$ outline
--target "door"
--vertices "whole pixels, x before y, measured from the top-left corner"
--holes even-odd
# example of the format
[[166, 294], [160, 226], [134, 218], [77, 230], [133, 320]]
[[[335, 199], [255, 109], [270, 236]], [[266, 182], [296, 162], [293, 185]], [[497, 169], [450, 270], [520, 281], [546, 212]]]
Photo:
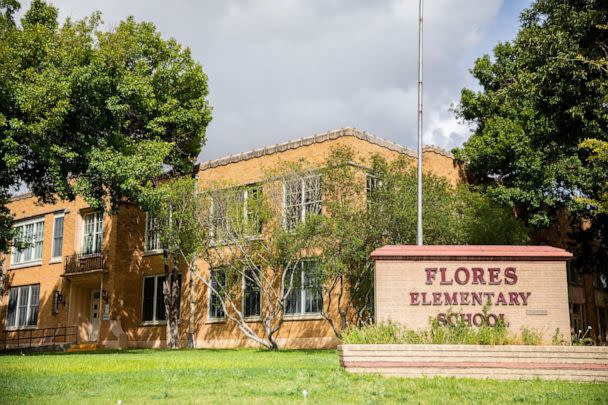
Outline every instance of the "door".
[[89, 323], [89, 341], [97, 341], [99, 337], [100, 317], [100, 291], [95, 289], [92, 293]]

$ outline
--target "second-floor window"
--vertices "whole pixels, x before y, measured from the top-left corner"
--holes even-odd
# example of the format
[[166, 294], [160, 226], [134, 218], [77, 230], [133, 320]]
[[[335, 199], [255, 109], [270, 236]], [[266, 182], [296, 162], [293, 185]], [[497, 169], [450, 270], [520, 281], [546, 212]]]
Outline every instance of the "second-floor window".
[[[42, 257], [42, 252], [44, 233], [44, 218], [38, 218], [18, 223], [15, 227], [16, 235], [12, 242], [16, 246], [13, 250], [12, 255], [11, 265], [16, 265], [30, 263], [40, 262]], [[20, 249], [16, 248], [21, 244], [22, 245]]]
[[100, 253], [102, 249], [103, 229], [103, 212], [95, 212], [84, 215], [84, 228], [83, 249], [82, 253], [86, 255]]
[[296, 265], [286, 274], [284, 283], [285, 305], [284, 313], [287, 315], [297, 315], [316, 314], [321, 312], [322, 308], [322, 294], [317, 260], [303, 260]]
[[9, 295], [7, 318], [7, 328], [16, 328], [32, 326], [36, 326], [37, 322], [39, 302], [39, 284], [36, 284], [10, 288]]
[[257, 185], [237, 189], [219, 190], [212, 195], [212, 225], [213, 239], [218, 242], [225, 241], [229, 241], [239, 237], [248, 236], [255, 236], [260, 234], [262, 230], [261, 205], [262, 205], [262, 188]]
[[284, 215], [285, 227], [288, 229], [294, 229], [298, 223], [303, 222], [308, 214], [321, 214], [322, 210], [322, 198], [321, 177], [317, 174], [310, 174], [312, 175], [286, 180], [284, 183]]
[[158, 218], [146, 212], [145, 242], [144, 246], [146, 251], [153, 251], [161, 249], [160, 232], [160, 222]]
[[63, 234], [64, 220], [64, 214], [62, 213], [60, 214], [56, 214], [54, 218], [53, 234], [52, 255], [52, 259], [60, 259], [62, 256]]

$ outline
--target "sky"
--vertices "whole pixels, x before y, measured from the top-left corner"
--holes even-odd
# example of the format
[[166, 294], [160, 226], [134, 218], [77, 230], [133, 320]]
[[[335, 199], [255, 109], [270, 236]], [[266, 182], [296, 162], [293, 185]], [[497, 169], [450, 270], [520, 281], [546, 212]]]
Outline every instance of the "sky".
[[[411, 148], [416, 148], [417, 124], [417, 53], [418, 17], [416, 0], [175, 0], [171, 2], [155, 0], [52, 0], [60, 11], [60, 17], [81, 18], [101, 10], [105, 29], [111, 29], [131, 14], [138, 20], [153, 22], [165, 38], [172, 37], [189, 48], [208, 76], [213, 119], [207, 130], [207, 141], [199, 157], [200, 162], [344, 127], [354, 127]], [[462, 87], [477, 88], [477, 83], [469, 72], [476, 58], [491, 52], [497, 42], [512, 40], [517, 33], [520, 13], [529, 5], [530, 0], [426, 0], [424, 6], [424, 143], [448, 149], [461, 145], [469, 137], [471, 129], [455, 117], [450, 107], [458, 103]], [[29, 7], [29, 1], [22, 1], [23, 10]]]

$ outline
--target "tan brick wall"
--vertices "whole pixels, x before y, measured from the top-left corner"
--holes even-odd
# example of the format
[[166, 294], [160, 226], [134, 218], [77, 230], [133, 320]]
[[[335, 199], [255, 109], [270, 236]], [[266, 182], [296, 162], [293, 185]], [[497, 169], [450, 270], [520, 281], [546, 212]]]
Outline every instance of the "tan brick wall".
[[[490, 292], [496, 294], [493, 299], [494, 304], [489, 309], [489, 313], [502, 314], [512, 331], [519, 332], [525, 327], [541, 332], [546, 343], [551, 343], [551, 338], [558, 327], [565, 338], [569, 338], [570, 328], [565, 261], [470, 261], [462, 260], [409, 261], [403, 260], [381, 260], [376, 262], [375, 281], [376, 313], [378, 322], [392, 321], [403, 324], [412, 329], [426, 329], [430, 326], [429, 319], [434, 318], [440, 313], [445, 313], [451, 308], [453, 312], [472, 313], [482, 313], [483, 305], [473, 304], [469, 294], [470, 305], [453, 305], [445, 304], [445, 293]], [[455, 281], [450, 285], [441, 285], [439, 270], [431, 285], [427, 285], [427, 268], [446, 268], [447, 280], [452, 280], [455, 271], [462, 266], [471, 272], [474, 267], [484, 269], [485, 283], [489, 282], [488, 268], [499, 268], [501, 285], [489, 285], [473, 284], [472, 276], [468, 283], [461, 285]], [[516, 268], [517, 284], [506, 285], [503, 276], [505, 268]], [[426, 301], [429, 305], [422, 305], [422, 295], [417, 295], [419, 305], [412, 305], [412, 293], [426, 293]], [[496, 305], [496, 295], [504, 292], [507, 305]], [[509, 293], [518, 293], [518, 304], [509, 298]], [[434, 302], [433, 293], [440, 293], [441, 301]], [[520, 293], [530, 294], [525, 305]], [[460, 281], [464, 281], [464, 273], [461, 273]], [[462, 297], [458, 294], [459, 304]]]

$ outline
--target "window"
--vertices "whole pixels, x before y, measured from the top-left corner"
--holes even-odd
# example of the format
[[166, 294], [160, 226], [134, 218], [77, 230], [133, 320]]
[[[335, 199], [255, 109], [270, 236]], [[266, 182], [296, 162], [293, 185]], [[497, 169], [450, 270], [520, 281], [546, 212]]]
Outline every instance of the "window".
[[302, 178], [291, 179], [284, 182], [284, 207], [285, 225], [287, 229], [294, 229], [298, 223], [303, 222], [308, 214], [321, 214], [322, 210], [322, 202], [321, 179], [320, 175], [310, 175]]
[[144, 247], [145, 251], [153, 251], [161, 249], [160, 238], [160, 222], [158, 218], [147, 213], [146, 214], [145, 234], [145, 238]]
[[42, 257], [42, 252], [44, 233], [44, 218], [39, 218], [19, 223], [15, 227], [16, 235], [13, 241], [13, 246], [23, 245], [21, 249], [13, 248], [11, 265], [40, 262]]
[[[157, 275], [144, 277], [143, 300], [142, 321], [145, 323], [153, 323], [164, 322], [166, 319], [166, 313], [164, 301], [163, 286], [165, 279], [165, 275]], [[181, 274], [178, 274], [178, 309], [180, 308], [181, 302]]]
[[260, 234], [262, 230], [261, 205], [262, 201], [262, 188], [259, 186], [247, 186], [249, 187], [227, 190], [221, 190], [214, 193], [212, 205], [212, 227], [213, 237], [215, 241], [227, 241], [239, 236], [255, 236]]
[[[284, 294], [286, 294], [285, 303], [285, 314], [290, 315], [299, 315], [320, 313], [322, 309], [322, 296], [318, 270], [316, 261], [312, 260], [306, 260], [300, 262], [290, 271], [286, 275], [284, 285]], [[291, 291], [289, 289], [291, 283]]]
[[216, 269], [211, 271], [211, 278], [210, 282], [212, 287], [209, 294], [209, 311], [208, 315], [209, 319], [224, 319], [225, 315], [220, 294], [223, 296], [225, 294], [226, 284], [226, 275], [225, 270], [221, 269]]
[[11, 288], [9, 292], [9, 298], [7, 318], [7, 328], [15, 328], [31, 326], [36, 326], [37, 324], [38, 309], [39, 303], [39, 284]]
[[62, 256], [63, 232], [64, 220], [64, 214], [62, 213], [60, 214], [56, 214], [54, 218], [53, 234], [52, 255], [52, 259], [60, 259]]
[[261, 314], [261, 309], [260, 268], [258, 267], [254, 267], [246, 270], [244, 273], [243, 296], [243, 313], [244, 317], [259, 317]]
[[87, 255], [100, 253], [102, 248], [103, 224], [103, 212], [95, 212], [84, 215], [84, 244], [83, 253]]

